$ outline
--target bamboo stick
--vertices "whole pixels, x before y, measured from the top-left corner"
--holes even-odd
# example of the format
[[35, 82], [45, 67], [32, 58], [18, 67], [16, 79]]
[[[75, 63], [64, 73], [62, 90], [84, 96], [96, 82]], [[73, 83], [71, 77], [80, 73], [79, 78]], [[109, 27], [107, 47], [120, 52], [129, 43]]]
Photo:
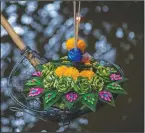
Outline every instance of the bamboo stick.
[[[5, 28], [5, 29], [8, 33], [16, 45], [21, 51], [25, 49], [26, 46], [18, 35], [14, 30], [6, 19], [2, 14], [1, 12], [1, 26], [2, 24], [3, 28]], [[34, 59], [32, 53], [28, 54], [26, 56], [30, 62], [34, 67], [39, 64], [40, 64], [40, 62], [35, 56]]]
[[20, 50], [23, 50], [25, 47], [25, 45], [17, 34], [13, 29], [9, 23], [1, 13], [1, 24], [5, 29], [11, 37], [12, 38], [14, 42]]

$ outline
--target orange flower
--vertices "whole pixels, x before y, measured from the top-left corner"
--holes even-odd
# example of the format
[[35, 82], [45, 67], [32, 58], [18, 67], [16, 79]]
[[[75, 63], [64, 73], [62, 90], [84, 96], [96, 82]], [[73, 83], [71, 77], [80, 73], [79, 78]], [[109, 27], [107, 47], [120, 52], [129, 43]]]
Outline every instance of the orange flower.
[[60, 77], [62, 76], [64, 72], [67, 68], [66, 66], [62, 66], [58, 67], [55, 71], [55, 74]]
[[72, 74], [71, 74], [74, 80], [76, 80], [79, 75], [79, 71], [75, 68], [73, 68]]
[[67, 67], [67, 69], [65, 70], [63, 75], [66, 76], [71, 76], [73, 69], [72, 67]]
[[62, 76], [71, 77], [75, 80], [77, 80], [78, 76], [85, 77], [86, 77], [90, 80], [94, 75], [94, 72], [90, 70], [84, 70], [79, 73], [79, 72], [76, 68], [72, 67], [61, 66], [59, 67], [55, 70], [56, 75], [60, 77]]
[[75, 81], [79, 75], [79, 72], [76, 68], [72, 67], [61, 66], [59, 67], [55, 70], [56, 75], [60, 77], [63, 76], [65, 76], [72, 77]]
[[[74, 48], [74, 38], [71, 38], [66, 41], [66, 46], [67, 50], [70, 50]], [[79, 39], [77, 43], [77, 48], [79, 48], [83, 53], [86, 47], [86, 43], [82, 40]]]
[[94, 75], [94, 72], [90, 70], [84, 70], [80, 72], [79, 76], [86, 77], [90, 80]]
[[79, 39], [78, 42], [77, 46], [84, 54], [84, 51], [86, 47], [86, 45], [84, 41]]
[[65, 71], [63, 75], [65, 76], [69, 76], [76, 80], [79, 75], [79, 72], [76, 68], [72, 67], [68, 67]]

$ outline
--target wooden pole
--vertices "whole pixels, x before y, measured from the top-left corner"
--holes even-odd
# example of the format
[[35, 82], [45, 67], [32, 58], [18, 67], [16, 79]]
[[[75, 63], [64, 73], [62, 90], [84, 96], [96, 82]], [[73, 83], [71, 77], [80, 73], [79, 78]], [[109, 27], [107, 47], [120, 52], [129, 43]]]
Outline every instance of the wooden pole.
[[14, 42], [20, 50], [21, 50], [25, 49], [25, 45], [17, 34], [13, 29], [9, 23], [1, 13], [1, 26], [2, 24], [3, 28], [5, 28], [5, 29], [11, 37]]
[[[8, 33], [16, 45], [21, 51], [25, 49], [26, 46], [18, 35], [14, 30], [6, 19], [2, 14], [1, 12], [1, 26], [2, 24], [3, 28], [5, 28], [5, 29]], [[40, 62], [35, 56], [34, 59], [32, 53], [28, 54], [26, 56], [30, 62], [34, 67], [39, 64], [40, 64]]]

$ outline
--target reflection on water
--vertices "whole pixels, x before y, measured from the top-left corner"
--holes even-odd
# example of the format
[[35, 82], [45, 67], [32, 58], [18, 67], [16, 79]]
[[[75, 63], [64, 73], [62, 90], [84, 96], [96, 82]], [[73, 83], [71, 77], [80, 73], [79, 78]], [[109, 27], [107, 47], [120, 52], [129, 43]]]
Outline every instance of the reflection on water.
[[[95, 59], [105, 59], [118, 64], [122, 67], [126, 75], [130, 80], [124, 85], [125, 89], [129, 92], [129, 96], [120, 96], [116, 101], [116, 109], [106, 105], [100, 109], [95, 113], [90, 113], [75, 120], [68, 126], [62, 126], [62, 123], [52, 122], [48, 122], [46, 123], [37, 119], [33, 116], [24, 112], [13, 112], [9, 110], [9, 106], [14, 106], [15, 104], [9, 97], [9, 93], [7, 83], [7, 78], [14, 65], [19, 59], [21, 55], [19, 49], [15, 47], [12, 41], [1, 25], [1, 92], [2, 96], [1, 107], [1, 124], [2, 122], [1, 131], [5, 132], [37, 131], [42, 132], [56, 131], [58, 132], [69, 131], [143, 131], [143, 55], [143, 2], [82, 2], [81, 14], [82, 18], [80, 26], [80, 33], [79, 31], [80, 38], [84, 39], [88, 45], [87, 50]], [[67, 53], [65, 46], [65, 41], [69, 38], [73, 36], [73, 15], [72, 2], [63, 2], [59, 1], [51, 2], [42, 2], [32, 1], [28, 2], [24, 1], [14, 2], [16, 1], [7, 2], [1, 1], [1, 10], [8, 20], [14, 29], [21, 37], [25, 43], [27, 45], [34, 50], [39, 51], [41, 56], [45, 56], [50, 59], [58, 59], [62, 56], [66, 55]], [[15, 85], [19, 85], [19, 78], [33, 67], [28, 62], [24, 68], [21, 68], [20, 77], [13, 78]], [[132, 127], [133, 123], [136, 126], [138, 121], [142, 122], [137, 126]], [[35, 101], [27, 104], [36, 105]], [[16, 88], [21, 89], [22, 85]]]

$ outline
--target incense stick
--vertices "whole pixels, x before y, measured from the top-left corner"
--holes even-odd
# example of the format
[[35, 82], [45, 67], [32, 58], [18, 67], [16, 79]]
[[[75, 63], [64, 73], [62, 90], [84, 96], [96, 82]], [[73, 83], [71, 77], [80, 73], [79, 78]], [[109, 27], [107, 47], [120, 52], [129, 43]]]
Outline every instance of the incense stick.
[[76, 18], [76, 39], [78, 42], [78, 34], [80, 21], [80, 17], [79, 12]]
[[73, 1], [74, 11], [74, 40], [75, 38], [74, 44], [74, 48], [77, 48], [77, 44], [76, 35], [76, 1]]
[[75, 41], [74, 42], [74, 48], [77, 48], [78, 34], [79, 27], [80, 19], [80, 0], [79, 3], [78, 12], [76, 15], [76, 1], [73, 1], [74, 7], [74, 37]]

